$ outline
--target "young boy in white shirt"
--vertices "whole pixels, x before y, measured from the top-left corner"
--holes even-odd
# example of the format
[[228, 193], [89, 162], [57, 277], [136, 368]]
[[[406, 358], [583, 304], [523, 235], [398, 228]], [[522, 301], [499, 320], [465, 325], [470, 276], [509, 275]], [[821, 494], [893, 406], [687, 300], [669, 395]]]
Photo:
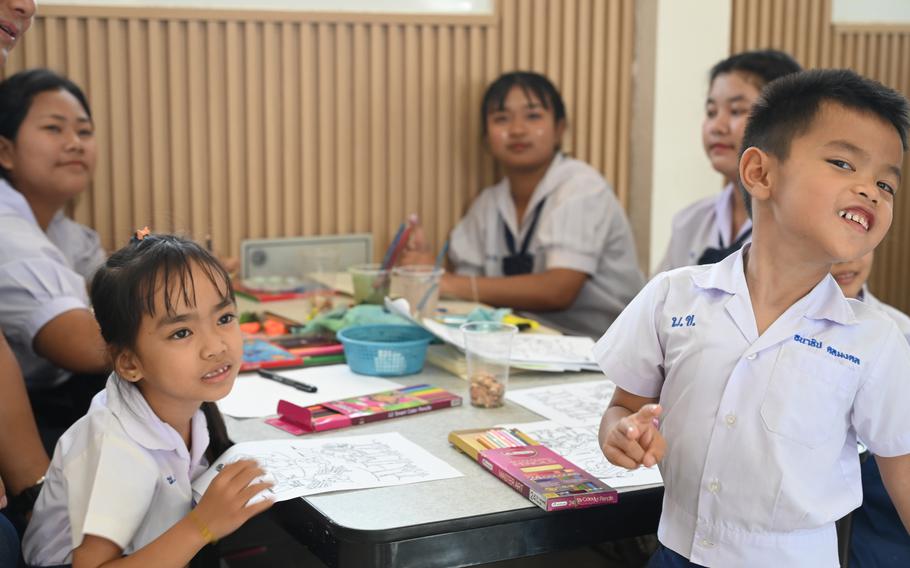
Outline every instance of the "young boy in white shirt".
[[814, 70], [784, 77], [770, 84], [754, 107], [744, 139], [739, 174], [753, 218], [753, 243], [714, 265], [681, 268], [656, 276], [620, 316], [594, 349], [600, 367], [618, 385], [601, 425], [600, 442], [611, 463], [630, 468], [660, 462], [666, 489], [658, 534], [661, 545], [650, 566], [831, 567], [838, 565], [834, 522], [859, 505], [862, 499], [856, 441], [858, 435], [876, 456], [886, 485], [906, 527], [910, 522], [910, 391], [905, 388], [905, 370], [910, 367], [910, 348], [894, 323], [874, 308], [845, 299], [830, 273], [832, 264], [857, 258], [874, 249], [890, 227], [895, 189], [899, 188], [908, 126], [908, 102], [899, 93], [845, 70]]

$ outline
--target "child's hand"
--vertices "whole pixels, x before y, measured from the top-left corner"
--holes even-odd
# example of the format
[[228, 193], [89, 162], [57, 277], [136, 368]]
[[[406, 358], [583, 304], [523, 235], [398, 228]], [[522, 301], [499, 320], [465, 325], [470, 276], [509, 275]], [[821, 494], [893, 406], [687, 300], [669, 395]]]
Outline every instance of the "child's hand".
[[658, 428], [658, 418], [663, 410], [659, 404], [646, 404], [638, 411], [619, 420], [609, 432], [602, 450], [604, 454], [611, 463], [632, 470], [642, 465], [649, 467], [655, 465], [663, 458], [666, 448], [666, 442]]
[[266, 474], [254, 460], [240, 460], [226, 466], [212, 481], [198, 505], [193, 511], [200, 521], [209, 529], [217, 540], [233, 532], [250, 518], [271, 507], [273, 501], [266, 499], [247, 506], [248, 501], [273, 484], [269, 482], [250, 483]]
[[7, 497], [5, 493], [5, 487], [3, 483], [2, 479], [0, 479], [0, 509], [5, 509], [8, 503]]

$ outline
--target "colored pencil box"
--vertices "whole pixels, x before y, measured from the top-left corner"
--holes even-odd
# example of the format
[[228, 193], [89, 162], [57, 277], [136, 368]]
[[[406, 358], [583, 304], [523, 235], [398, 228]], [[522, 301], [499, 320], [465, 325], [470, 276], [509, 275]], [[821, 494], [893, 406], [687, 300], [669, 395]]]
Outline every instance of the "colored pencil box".
[[618, 494], [616, 490], [517, 429], [495, 428], [491, 429], [456, 431], [450, 433], [448, 441], [474, 459], [484, 468], [512, 488], [546, 511], [585, 508], [618, 502]]
[[404, 388], [303, 407], [281, 399], [278, 404], [278, 417], [266, 420], [267, 423], [296, 435], [345, 427], [420, 413], [445, 408], [460, 406], [463, 402], [461, 397], [445, 390], [425, 384]]

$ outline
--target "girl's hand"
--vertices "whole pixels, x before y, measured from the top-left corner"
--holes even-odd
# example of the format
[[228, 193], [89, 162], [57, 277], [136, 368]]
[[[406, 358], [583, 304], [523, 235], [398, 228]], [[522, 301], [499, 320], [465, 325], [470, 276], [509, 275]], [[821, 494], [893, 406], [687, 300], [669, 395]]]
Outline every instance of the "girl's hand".
[[608, 433], [602, 451], [609, 461], [614, 464], [627, 469], [634, 470], [643, 465], [649, 467], [658, 463], [663, 457], [666, 450], [666, 442], [658, 428], [659, 424], [658, 420], [663, 408], [658, 404], [647, 404], [638, 411], [619, 420]]
[[271, 507], [274, 502], [269, 499], [247, 506], [247, 502], [262, 491], [272, 486], [271, 482], [250, 483], [265, 473], [254, 460], [241, 460], [228, 465], [214, 478], [197, 506], [193, 511], [201, 523], [210, 530], [216, 540], [233, 532], [249, 519]]
[[8, 501], [7, 497], [5, 493], [5, 487], [3, 483], [2, 479], [0, 479], [0, 509], [3, 509], [7, 507]]

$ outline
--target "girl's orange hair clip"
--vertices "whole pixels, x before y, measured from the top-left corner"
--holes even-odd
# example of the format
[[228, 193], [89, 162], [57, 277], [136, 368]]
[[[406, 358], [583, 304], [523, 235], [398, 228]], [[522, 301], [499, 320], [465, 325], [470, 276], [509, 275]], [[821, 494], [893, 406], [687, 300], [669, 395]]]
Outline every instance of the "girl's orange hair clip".
[[150, 230], [148, 226], [143, 227], [143, 228], [136, 231], [135, 232], [131, 240], [133, 242], [140, 242], [145, 238], [150, 235]]

